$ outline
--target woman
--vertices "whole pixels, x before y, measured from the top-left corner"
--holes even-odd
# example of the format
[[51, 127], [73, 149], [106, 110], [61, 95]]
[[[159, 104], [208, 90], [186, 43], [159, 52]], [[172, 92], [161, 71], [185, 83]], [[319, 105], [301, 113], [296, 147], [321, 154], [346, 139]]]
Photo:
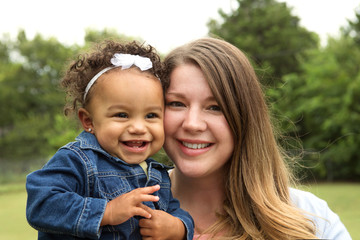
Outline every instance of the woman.
[[237, 239], [310, 239], [318, 238], [351, 239], [347, 231], [337, 216], [327, 206], [325, 202], [308, 193], [290, 188], [292, 177], [286, 166], [283, 153], [278, 146], [274, 135], [266, 103], [254, 70], [244, 54], [234, 46], [222, 40], [211, 38], [203, 38], [177, 48], [170, 52], [164, 61], [167, 71], [163, 77], [166, 103], [165, 120], [165, 132], [166, 138], [164, 148], [177, 167], [170, 173], [173, 195], [180, 200], [181, 206], [191, 214], [195, 222], [195, 239], [212, 239], [216, 238]]

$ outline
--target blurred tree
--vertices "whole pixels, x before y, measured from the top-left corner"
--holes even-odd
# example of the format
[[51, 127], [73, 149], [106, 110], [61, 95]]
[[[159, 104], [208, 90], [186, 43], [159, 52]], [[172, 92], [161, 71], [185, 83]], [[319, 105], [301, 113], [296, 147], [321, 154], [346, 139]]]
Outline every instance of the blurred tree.
[[348, 20], [348, 24], [350, 24], [346, 27], [342, 28], [342, 32], [343, 34], [352, 38], [353, 38], [356, 43], [357, 47], [360, 47], [360, 4], [356, 10], [355, 8], [355, 18], [352, 20]]
[[7, 47], [2, 49], [2, 55], [7, 57], [7, 65], [0, 78], [0, 111], [6, 114], [1, 114], [0, 119], [0, 160], [8, 159], [17, 160], [25, 158], [39, 157], [46, 157], [49, 151], [53, 150], [50, 146], [45, 133], [53, 131], [56, 114], [61, 114], [64, 101], [64, 96], [58, 87], [61, 72], [65, 62], [79, 49], [76, 47], [66, 47], [53, 38], [47, 39], [43, 39], [39, 34], [35, 36], [33, 40], [28, 40], [24, 31], [20, 31], [16, 41], [12, 42], [7, 39], [4, 43]]
[[358, 149], [360, 141], [360, 49], [355, 47], [356, 41], [348, 36], [343, 36], [338, 39], [329, 38], [326, 48], [312, 51], [309, 55], [309, 59], [301, 64], [303, 74], [291, 74], [284, 77], [282, 86], [278, 89], [273, 89], [268, 92], [276, 101], [272, 107], [291, 119], [295, 124], [295, 128], [290, 125], [283, 125], [283, 130], [301, 137], [306, 153], [312, 153], [305, 155], [304, 164], [310, 167], [312, 172], [317, 178], [331, 180], [360, 180], [360, 153]]
[[77, 120], [64, 118], [62, 111], [65, 101], [65, 94], [59, 87], [59, 82], [70, 58], [73, 59], [79, 52], [104, 39], [109, 39], [129, 41], [135, 39], [117, 33], [113, 30], [94, 31], [89, 29], [86, 33], [84, 46], [73, 45], [67, 46], [59, 42], [54, 38], [44, 39], [39, 33], [30, 41], [26, 36], [25, 31], [20, 30], [15, 41], [6, 36], [0, 40], [0, 112], [0, 155], [0, 161], [15, 161], [38, 159], [46, 159], [60, 147], [66, 143], [73, 140], [80, 130]]
[[91, 29], [87, 29], [86, 31], [85, 38], [85, 44], [88, 46], [92, 45], [93, 43], [100, 42], [106, 39], [109, 39], [123, 41], [131, 41], [135, 40], [140, 42], [144, 42], [141, 38], [137, 37], [128, 36], [123, 34], [119, 34], [115, 29], [104, 29], [99, 31]]
[[[276, 81], [272, 78], [280, 79], [284, 75], [290, 73], [300, 73], [299, 60], [306, 57], [305, 53], [307, 49], [317, 48], [319, 40], [316, 34], [308, 31], [304, 28], [300, 26], [300, 18], [291, 14], [291, 9], [287, 7], [286, 3], [280, 3], [275, 0], [237, 0], [238, 4], [238, 8], [227, 14], [221, 10], [218, 11], [223, 21], [209, 20], [208, 25], [210, 34], [218, 36], [233, 44], [247, 53], [255, 62], [260, 68], [266, 70], [265, 83], [270, 83]], [[260, 75], [264, 74], [262, 71]]]

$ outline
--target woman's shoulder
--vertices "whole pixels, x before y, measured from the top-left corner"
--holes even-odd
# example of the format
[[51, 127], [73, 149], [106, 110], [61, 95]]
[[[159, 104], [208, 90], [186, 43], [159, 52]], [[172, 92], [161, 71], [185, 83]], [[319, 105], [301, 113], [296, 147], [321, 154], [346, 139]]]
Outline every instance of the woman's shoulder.
[[298, 189], [292, 188], [290, 188], [290, 196], [293, 203], [299, 208], [311, 213], [315, 213], [320, 214], [324, 213], [324, 211], [326, 211], [328, 207], [327, 202], [313, 194], [309, 192]]
[[328, 205], [326, 201], [309, 192], [293, 188], [290, 188], [290, 194], [291, 200], [295, 206], [304, 211], [310, 219], [312, 219], [316, 225], [317, 231], [317, 236], [321, 238], [340, 239], [351, 239], [350, 235], [341, 221], [338, 215], [331, 210]]

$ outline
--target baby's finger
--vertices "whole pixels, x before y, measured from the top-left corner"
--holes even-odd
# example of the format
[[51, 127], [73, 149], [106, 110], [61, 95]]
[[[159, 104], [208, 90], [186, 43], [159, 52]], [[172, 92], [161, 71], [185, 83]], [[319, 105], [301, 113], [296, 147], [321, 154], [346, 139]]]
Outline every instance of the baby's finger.
[[139, 204], [141, 202], [155, 202], [159, 201], [159, 197], [158, 196], [150, 195], [141, 195], [141, 196], [138, 200]]
[[[152, 220], [144, 218], [146, 219], [140, 219], [139, 222], [139, 226], [142, 228], [150, 228], [151, 226], [151, 221]], [[154, 215], [153, 213], [156, 211], [147, 206], [143, 204], [139, 205], [139, 207], [140, 207], [150, 214], [152, 218]]]
[[160, 185], [153, 185], [155, 186], [151, 186], [140, 188], [137, 189], [143, 194], [151, 194], [159, 190], [160, 189]]
[[151, 218], [152, 214], [151, 216], [151, 212], [147, 211], [148, 209], [152, 210], [149, 208], [145, 208], [146, 206], [142, 204], [140, 204], [135, 210], [134, 215], [141, 216], [148, 219]]
[[150, 237], [142, 236], [142, 240], [152, 240], [154, 238]]
[[152, 215], [155, 210], [153, 209], [152, 209], [144, 204], [139, 204], [139, 207], [143, 209], [147, 212], [151, 214]]
[[153, 230], [149, 228], [145, 228], [141, 227], [140, 229], [140, 233], [142, 236], [142, 240], [147, 239], [152, 239], [151, 237], [152, 231]]
[[144, 202], [148, 201], [155, 202], [159, 201], [159, 197], [157, 196], [152, 195], [152, 194], [160, 189], [160, 186], [158, 185], [154, 185], [156, 186], [145, 187], [136, 189], [131, 192], [135, 198], [136, 195], [136, 198], [137, 202]]
[[127, 201], [133, 205], [137, 205], [143, 202], [155, 202], [159, 201], [159, 197], [151, 194], [152, 193], [158, 190], [159, 190], [160, 186], [159, 185], [155, 185], [155, 186], [141, 188], [135, 189], [119, 197], [120, 199], [121, 197], [127, 199], [126, 201]]

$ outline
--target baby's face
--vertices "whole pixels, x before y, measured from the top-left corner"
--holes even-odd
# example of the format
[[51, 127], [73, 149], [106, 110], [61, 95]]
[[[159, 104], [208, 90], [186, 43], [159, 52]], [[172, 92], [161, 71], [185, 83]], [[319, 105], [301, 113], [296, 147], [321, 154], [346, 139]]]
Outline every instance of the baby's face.
[[88, 110], [92, 118], [93, 132], [102, 148], [113, 156], [117, 157], [130, 164], [138, 164], [161, 149], [164, 142], [164, 130], [163, 126], [164, 104], [162, 87], [160, 81], [148, 72], [142, 72], [136, 68], [131, 68], [126, 70], [116, 69], [112, 70], [100, 77], [92, 90], [90, 101], [88, 106]]

